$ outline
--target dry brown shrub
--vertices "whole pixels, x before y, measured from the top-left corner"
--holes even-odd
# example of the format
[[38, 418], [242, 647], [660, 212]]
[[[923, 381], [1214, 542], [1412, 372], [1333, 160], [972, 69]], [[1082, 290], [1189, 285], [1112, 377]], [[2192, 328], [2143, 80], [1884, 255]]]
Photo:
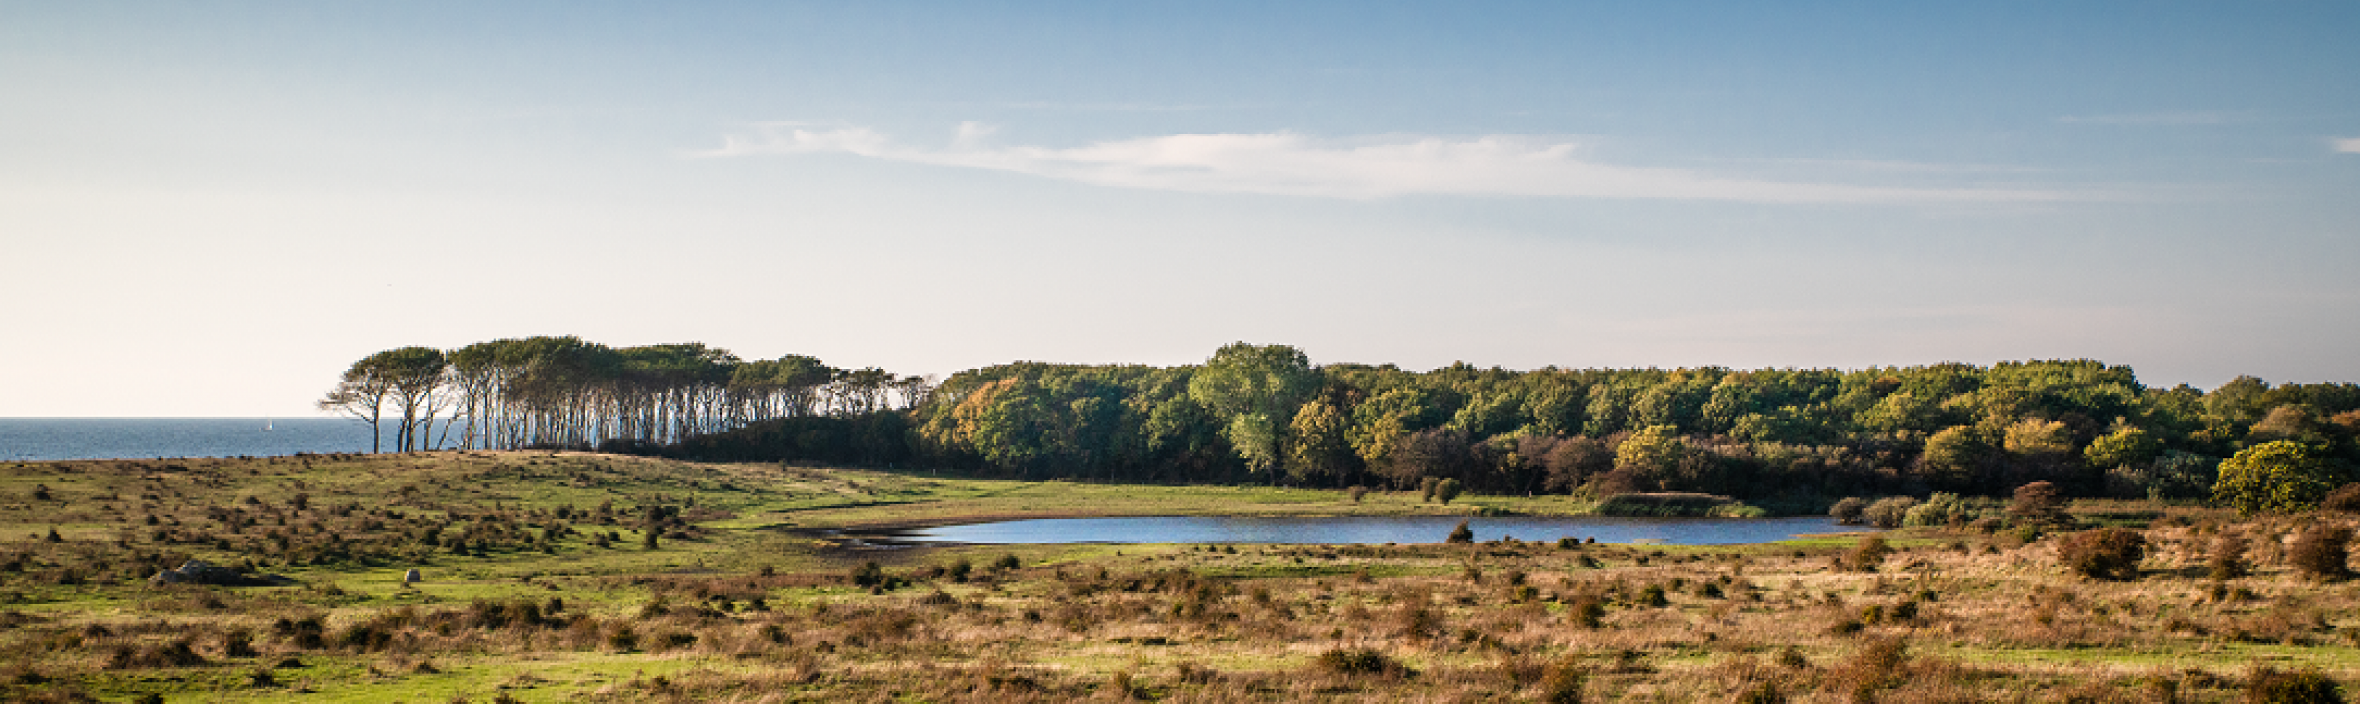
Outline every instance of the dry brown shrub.
[[1392, 656], [1371, 648], [1337, 648], [1324, 651], [1315, 658], [1314, 665], [1318, 670], [1331, 674], [1348, 677], [1372, 677], [1390, 680], [1397, 680], [1415, 676], [1416, 671]]
[[2060, 541], [2057, 548], [2058, 560], [2075, 574], [2096, 579], [2125, 581], [2137, 579], [2139, 575], [2138, 564], [2145, 556], [2147, 543], [2143, 535], [2135, 531], [2121, 528], [2102, 528], [2073, 534]]
[[2323, 579], [2338, 580], [2351, 577], [2353, 573], [2348, 566], [2350, 545], [2354, 529], [2342, 523], [2321, 523], [2304, 530], [2289, 548], [2288, 559], [2295, 567], [2306, 575]]
[[2215, 580], [2227, 580], [2248, 576], [2251, 572], [2251, 565], [2246, 556], [2249, 543], [2244, 537], [2234, 534], [2224, 533], [2213, 542], [2207, 561], [2208, 576]]
[[1862, 538], [1857, 545], [1843, 554], [1840, 559], [1841, 566], [1849, 570], [1863, 572], [1874, 572], [1894, 551], [1881, 536], [1870, 535]]

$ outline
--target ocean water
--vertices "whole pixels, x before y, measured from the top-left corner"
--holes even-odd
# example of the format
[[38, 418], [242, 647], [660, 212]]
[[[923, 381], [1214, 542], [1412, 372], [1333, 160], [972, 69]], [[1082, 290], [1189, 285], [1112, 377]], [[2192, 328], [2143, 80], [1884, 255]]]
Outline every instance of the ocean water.
[[371, 446], [367, 425], [348, 419], [324, 418], [275, 419], [165, 418], [145, 419], [43, 418], [0, 418], [0, 461], [135, 458], [277, 456], [299, 453], [366, 452]]

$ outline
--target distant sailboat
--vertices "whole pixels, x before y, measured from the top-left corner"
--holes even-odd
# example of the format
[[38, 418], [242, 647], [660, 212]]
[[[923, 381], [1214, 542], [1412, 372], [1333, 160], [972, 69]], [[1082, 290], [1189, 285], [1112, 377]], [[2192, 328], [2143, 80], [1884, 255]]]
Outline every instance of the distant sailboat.
[[266, 423], [265, 432], [273, 432], [274, 430], [271, 418], [266, 417]]

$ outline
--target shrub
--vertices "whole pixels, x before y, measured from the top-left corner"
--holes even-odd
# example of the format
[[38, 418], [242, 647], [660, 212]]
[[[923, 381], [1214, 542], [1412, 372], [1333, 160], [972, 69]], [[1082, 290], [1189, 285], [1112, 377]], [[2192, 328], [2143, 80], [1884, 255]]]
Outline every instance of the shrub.
[[2235, 508], [2242, 514], [2249, 515], [2260, 512], [2298, 512], [2316, 507], [2334, 486], [2329, 482], [2334, 473], [2332, 468], [2318, 458], [2310, 447], [2295, 442], [2280, 440], [2249, 447], [2220, 463], [2213, 493], [2215, 502]]
[[1421, 498], [1421, 502], [1430, 502], [1434, 500], [1439, 480], [1433, 477], [1423, 477], [1420, 482]]
[[1887, 542], [1880, 536], [1864, 536], [1855, 547], [1845, 553], [1842, 558], [1842, 563], [1846, 568], [1855, 571], [1874, 572], [1893, 551]]
[[2225, 580], [2247, 576], [2250, 572], [2250, 564], [2246, 558], [2247, 542], [2243, 537], [2231, 534], [2221, 536], [2214, 542], [2207, 564], [2210, 579]]
[[1314, 662], [1319, 669], [1335, 674], [1349, 676], [1376, 676], [1390, 679], [1412, 677], [1416, 672], [1399, 661], [1378, 650], [1367, 648], [1338, 648], [1322, 652]]
[[1660, 585], [1649, 585], [1642, 590], [1636, 601], [1641, 605], [1651, 607], [1663, 607], [1669, 605], [1666, 590]]
[[1972, 518], [1972, 513], [1958, 494], [1938, 492], [1930, 496], [1926, 502], [1908, 509], [1905, 514], [1904, 526], [1933, 527], [1964, 523]]
[[1005, 554], [999, 558], [993, 563], [993, 567], [998, 570], [1004, 571], [1018, 569], [1021, 565], [1021, 560], [1016, 556], [1012, 554]]
[[621, 652], [631, 652], [637, 650], [639, 643], [639, 635], [628, 626], [620, 626], [608, 634], [606, 641], [609, 648]]
[[1457, 479], [1444, 479], [1437, 483], [1434, 490], [1434, 498], [1446, 505], [1462, 494], [1462, 485]]
[[1465, 544], [1472, 543], [1474, 537], [1468, 521], [1462, 520], [1447, 536], [1445, 542], [1453, 544]]
[[2349, 547], [2354, 531], [2349, 525], [2323, 523], [2304, 530], [2292, 545], [2288, 557], [2289, 561], [2305, 574], [2324, 579], [2343, 579], [2354, 575], [2348, 566]]
[[1568, 618], [1576, 624], [1585, 628], [1595, 628], [1599, 627], [1606, 612], [1603, 602], [1595, 597], [1585, 595], [1577, 598], [1568, 606], [1566, 613]]
[[234, 629], [222, 634], [222, 649], [224, 657], [233, 657], [240, 658], [257, 656], [258, 652], [252, 646], [252, 633], [244, 629]]
[[2305, 670], [2294, 672], [2283, 672], [2265, 666], [2258, 667], [2249, 675], [2245, 688], [2245, 699], [2249, 702], [2266, 702], [2272, 704], [2339, 704], [2344, 701], [2339, 683], [2316, 670]]
[[1866, 695], [1876, 690], [1902, 682], [1903, 668], [1909, 658], [1906, 641], [1896, 637], [1871, 639], [1864, 642], [1860, 649], [1836, 668], [1835, 678], [1849, 689], [1855, 701], [1874, 698]]
[[2146, 540], [2139, 532], [2121, 528], [2104, 528], [2075, 533], [2058, 544], [2059, 559], [2070, 571], [2089, 578], [2115, 580], [2133, 580], [2139, 576], [2138, 564], [2145, 556]]
[[1870, 525], [1883, 529], [1890, 529], [1902, 526], [1908, 511], [1918, 503], [1910, 497], [1889, 497], [1870, 504], [1863, 512], [1862, 517]]
[[2014, 492], [2007, 512], [2021, 523], [2060, 524], [2068, 522], [2068, 518], [2064, 511], [2065, 502], [2057, 487], [2052, 482], [2036, 481], [2018, 487]]
[[2321, 508], [2324, 510], [2345, 513], [2360, 513], [2360, 482], [2346, 484], [2329, 492], [2321, 502]]
[[963, 556], [952, 563], [947, 572], [952, 581], [959, 583], [963, 583], [969, 580], [972, 574], [973, 564]]
[[1754, 686], [1740, 692], [1734, 700], [1738, 704], [1783, 704], [1789, 700], [1774, 680], [1764, 680]]
[[1347, 495], [1352, 503], [1360, 504], [1365, 496], [1369, 491], [1367, 487], [1359, 485], [1355, 485], [1347, 489]]
[[1846, 497], [1832, 505], [1829, 511], [1829, 515], [1837, 520], [1840, 525], [1859, 525], [1862, 521], [1862, 515], [1868, 503], [1857, 497]]
[[1545, 671], [1541, 683], [1541, 701], [1553, 704], [1579, 704], [1582, 700], [1582, 692], [1587, 673], [1580, 669], [1574, 660], [1568, 658], [1552, 665]]

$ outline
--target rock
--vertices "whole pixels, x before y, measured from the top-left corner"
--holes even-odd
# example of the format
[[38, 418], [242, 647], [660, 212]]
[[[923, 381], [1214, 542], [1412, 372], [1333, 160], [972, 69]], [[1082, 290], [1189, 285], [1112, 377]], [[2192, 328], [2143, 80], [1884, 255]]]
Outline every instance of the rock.
[[422, 581], [422, 576], [421, 571], [415, 568], [411, 568], [405, 574], [403, 578], [403, 583], [416, 583]]
[[279, 575], [250, 576], [241, 570], [213, 565], [199, 560], [191, 559], [178, 568], [161, 571], [150, 579], [151, 584], [199, 584], [225, 586], [266, 586], [290, 584], [296, 580]]

